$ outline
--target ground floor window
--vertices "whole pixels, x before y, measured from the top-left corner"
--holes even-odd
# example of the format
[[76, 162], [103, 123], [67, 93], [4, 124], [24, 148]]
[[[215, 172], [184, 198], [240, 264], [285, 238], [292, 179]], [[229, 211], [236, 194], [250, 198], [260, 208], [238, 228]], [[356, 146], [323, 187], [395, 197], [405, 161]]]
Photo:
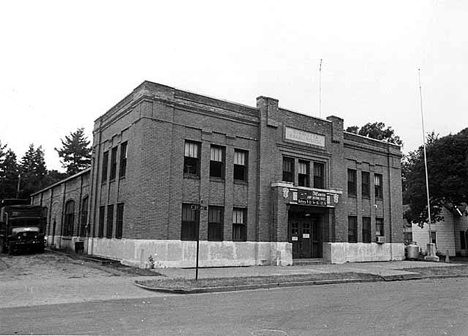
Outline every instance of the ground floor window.
[[376, 218], [376, 236], [385, 236], [384, 231], [384, 222], [383, 218]]
[[116, 224], [116, 227], [115, 238], [120, 239], [122, 238], [123, 224], [124, 204], [125, 203], [121, 203], [117, 204]]
[[208, 241], [223, 241], [223, 212], [224, 212], [222, 207], [210, 206], [208, 210]]
[[103, 206], [102, 205], [99, 209], [99, 219], [98, 234], [98, 238], [103, 238], [104, 234], [104, 227], [105, 211], [105, 207]]
[[351, 243], [357, 243], [357, 217], [355, 216], [349, 216], [348, 219], [348, 242]]
[[460, 231], [460, 249], [466, 249], [466, 235], [465, 231]]
[[114, 206], [112, 205], [108, 205], [107, 214], [107, 218], [106, 237], [108, 239], [112, 238], [113, 232], [113, 228], [114, 210]]
[[193, 205], [189, 204], [182, 204], [182, 212], [181, 235], [181, 240], [196, 240], [196, 230], [197, 220], [196, 211]]
[[369, 217], [363, 217], [362, 220], [362, 239], [363, 243], [371, 243], [372, 239], [371, 234], [372, 233], [371, 228], [371, 218]]
[[64, 226], [63, 235], [66, 236], [72, 236], [73, 234], [74, 227], [75, 209], [75, 203], [72, 199], [66, 203], [65, 210], [65, 215]]
[[232, 240], [235, 241], [245, 241], [247, 240], [246, 219], [246, 209], [237, 208], [233, 208], [233, 219], [232, 236]]

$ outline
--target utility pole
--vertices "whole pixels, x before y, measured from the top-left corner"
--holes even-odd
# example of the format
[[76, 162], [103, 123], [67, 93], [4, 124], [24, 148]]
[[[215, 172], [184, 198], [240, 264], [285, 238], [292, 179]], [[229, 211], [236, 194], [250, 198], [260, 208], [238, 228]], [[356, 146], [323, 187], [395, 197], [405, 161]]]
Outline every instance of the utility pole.
[[200, 228], [200, 214], [202, 210], [205, 211], [209, 208], [208, 207], [203, 205], [203, 200], [200, 200], [199, 204], [195, 204], [191, 206], [192, 211], [196, 211], [196, 265], [195, 280], [198, 281], [199, 267], [199, 260], [200, 240], [200, 234], [199, 236]]

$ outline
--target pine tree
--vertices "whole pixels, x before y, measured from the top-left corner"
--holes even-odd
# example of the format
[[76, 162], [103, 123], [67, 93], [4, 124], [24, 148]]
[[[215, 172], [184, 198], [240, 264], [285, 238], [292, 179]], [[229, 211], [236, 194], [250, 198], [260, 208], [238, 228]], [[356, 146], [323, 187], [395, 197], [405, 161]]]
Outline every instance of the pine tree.
[[18, 167], [16, 161], [16, 155], [11, 149], [7, 149], [7, 145], [2, 145], [0, 140], [0, 199], [13, 198], [16, 196], [16, 188], [18, 176]]
[[91, 163], [91, 152], [90, 143], [84, 133], [84, 128], [78, 128], [76, 132], [71, 132], [69, 136], [65, 136], [65, 140], [61, 139], [62, 144], [62, 148], [59, 149], [55, 148], [56, 151], [61, 159], [62, 166], [67, 169], [66, 170], [67, 175], [73, 175], [88, 168]]
[[45, 186], [44, 184], [44, 180], [47, 174], [47, 170], [44, 157], [44, 152], [40, 145], [36, 150], [32, 143], [25, 154], [21, 160], [20, 167], [20, 191], [19, 196], [22, 198], [29, 198], [31, 194], [41, 189]]

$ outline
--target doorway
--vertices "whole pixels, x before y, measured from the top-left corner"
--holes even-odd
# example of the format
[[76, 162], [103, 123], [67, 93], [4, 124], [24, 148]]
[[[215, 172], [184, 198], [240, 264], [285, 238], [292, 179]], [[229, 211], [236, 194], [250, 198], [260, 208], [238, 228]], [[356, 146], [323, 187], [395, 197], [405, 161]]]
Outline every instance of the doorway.
[[293, 259], [322, 258], [322, 242], [321, 231], [322, 215], [319, 213], [315, 213], [308, 209], [293, 209], [291, 208], [289, 212], [289, 240], [292, 244], [292, 249]]

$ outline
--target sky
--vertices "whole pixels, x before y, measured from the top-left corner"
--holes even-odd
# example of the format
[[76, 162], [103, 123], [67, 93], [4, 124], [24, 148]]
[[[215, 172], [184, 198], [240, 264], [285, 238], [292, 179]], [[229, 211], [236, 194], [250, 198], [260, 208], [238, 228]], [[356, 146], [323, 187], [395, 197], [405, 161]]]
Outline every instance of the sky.
[[344, 119], [345, 127], [379, 121], [391, 126], [404, 142], [403, 153], [417, 149], [423, 142], [421, 110], [426, 133], [433, 131], [441, 136], [457, 133], [468, 126], [468, 95], [464, 91], [468, 86], [468, 1], [458, 0], [384, 0], [234, 1], [168, 1], [118, 0], [42, 1], [0, 0], [0, 141], [14, 151], [20, 160], [31, 143], [44, 149], [47, 169], [63, 170], [55, 148], [61, 148], [61, 139], [82, 127], [91, 141], [94, 121], [145, 80], [152, 81], [192, 92], [255, 107], [257, 96], [268, 96], [278, 99], [280, 107], [315, 117], [339, 116]]

